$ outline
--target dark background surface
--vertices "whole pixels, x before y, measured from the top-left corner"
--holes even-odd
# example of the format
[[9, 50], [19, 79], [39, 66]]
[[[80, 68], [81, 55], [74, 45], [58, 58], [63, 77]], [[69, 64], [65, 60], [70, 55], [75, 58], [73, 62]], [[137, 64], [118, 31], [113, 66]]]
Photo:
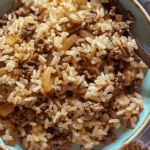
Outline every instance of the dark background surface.
[[150, 15], [150, 0], [138, 0], [143, 6], [145, 8], [149, 15]]

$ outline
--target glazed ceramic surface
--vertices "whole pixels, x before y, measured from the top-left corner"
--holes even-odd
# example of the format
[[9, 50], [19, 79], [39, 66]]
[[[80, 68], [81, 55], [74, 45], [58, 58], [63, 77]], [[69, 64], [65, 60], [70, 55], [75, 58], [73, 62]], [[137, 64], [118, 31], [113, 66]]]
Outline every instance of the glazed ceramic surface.
[[[97, 150], [112, 150], [120, 147], [124, 142], [127, 139], [135, 133], [143, 123], [147, 117], [150, 111], [150, 70], [146, 69], [145, 71], [144, 69], [145, 77], [141, 87], [140, 92], [143, 97], [144, 107], [145, 108], [140, 114], [140, 118], [135, 128], [134, 129], [126, 128], [123, 126], [119, 127], [121, 128], [115, 131], [115, 132], [117, 136], [117, 141], [115, 142], [107, 142], [107, 144], [105, 145], [101, 144], [95, 147], [94, 149]], [[130, 30], [136, 39], [146, 48], [150, 51], [150, 19], [142, 7], [136, 0], [117, 0], [117, 1], [123, 8], [126, 12], [129, 10], [132, 12], [134, 17], [135, 17], [136, 21], [135, 25], [133, 25], [130, 29]], [[0, 0], [0, 16], [2, 16], [11, 6], [13, 2], [13, 0]], [[10, 149], [11, 150], [23, 150], [24, 148], [20, 146], [21, 145], [17, 142], [15, 146], [16, 147], [6, 146], [6, 147]], [[80, 146], [75, 144], [71, 150], [80, 150]], [[5, 145], [0, 137], [0, 142], [5, 146]], [[149, 19], [149, 23], [148, 21]]]

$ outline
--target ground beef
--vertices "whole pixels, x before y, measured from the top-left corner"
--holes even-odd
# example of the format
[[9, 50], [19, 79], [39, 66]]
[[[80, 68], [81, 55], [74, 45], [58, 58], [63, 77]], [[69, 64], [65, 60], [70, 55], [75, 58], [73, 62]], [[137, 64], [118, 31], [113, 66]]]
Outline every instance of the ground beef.
[[37, 71], [38, 67], [38, 62], [35, 60], [36, 61], [29, 59], [26, 61], [22, 62], [22, 63], [19, 68], [20, 73], [23, 73], [19, 75], [23, 76], [22, 77], [23, 79], [26, 75], [27, 79], [30, 79], [32, 74], [33, 74], [33, 70], [36, 69]]
[[142, 80], [140, 79], [136, 79], [133, 81], [134, 87], [135, 89], [139, 88], [141, 86]]
[[103, 140], [98, 141], [103, 144], [106, 144], [107, 143], [106, 140], [103, 139]]
[[112, 132], [114, 131], [110, 129], [108, 132], [108, 135], [104, 136], [104, 139], [107, 140], [116, 141], [116, 135]]
[[82, 90], [80, 89], [84, 89], [84, 84], [82, 83], [79, 85], [78, 85], [77, 89]]
[[28, 74], [27, 75], [29, 78], [31, 74], [32, 75], [33, 70], [36, 69], [37, 69], [37, 67], [38, 63], [36, 61], [29, 59], [28, 60], [23, 62], [20, 69], [22, 69], [22, 73], [24, 74]]
[[19, 116], [17, 113], [12, 116], [13, 118], [13, 119], [12, 121], [11, 119], [12, 123], [16, 124], [20, 126], [25, 122], [27, 121], [27, 118], [23, 116]]
[[92, 33], [96, 31], [97, 31], [97, 30], [94, 25], [95, 24], [87, 24], [86, 29], [87, 30], [91, 32]]
[[86, 120], [91, 120], [95, 114], [96, 113], [101, 111], [102, 109], [103, 111], [103, 106], [99, 104], [101, 103], [94, 103], [90, 101], [88, 101], [84, 103], [84, 111], [83, 118]]
[[34, 118], [35, 116], [33, 111], [29, 109], [24, 109], [26, 110], [21, 110], [14, 112], [11, 114], [9, 114], [9, 116], [11, 119], [12, 123], [16, 124], [20, 126], [25, 122]]
[[8, 14], [6, 14], [1, 18], [0, 19], [0, 27], [8, 25], [7, 24], [8, 18]]
[[53, 110], [49, 109], [48, 109], [44, 111], [46, 112], [45, 113], [51, 118], [53, 118]]
[[126, 23], [130, 26], [135, 23], [135, 21], [134, 17], [133, 17], [131, 12], [129, 11], [127, 14], [126, 19]]
[[119, 71], [115, 78], [115, 86], [119, 87], [121, 90], [123, 88], [124, 82], [124, 75], [120, 72]]
[[101, 119], [100, 117], [100, 122], [108, 123], [111, 118], [110, 117], [106, 112], [104, 115], [102, 115]]
[[36, 39], [34, 45], [37, 51], [37, 52], [42, 53], [49, 51], [50, 51], [51, 47], [50, 46], [43, 37], [38, 37], [40, 38]]
[[141, 86], [142, 80], [140, 79], [136, 79], [134, 80], [133, 80], [131, 84], [129, 86], [125, 87], [124, 88], [124, 92], [127, 94], [131, 94], [135, 91], [139, 89], [138, 88]]
[[41, 114], [44, 109], [45, 111], [48, 107], [48, 103], [43, 103], [39, 106], [33, 106], [32, 109], [33, 110], [37, 113], [35, 114]]
[[25, 74], [27, 78], [27, 79], [31, 76], [34, 69], [34, 67], [33, 66], [29, 66], [29, 68], [25, 70], [23, 70], [23, 74]]
[[15, 75], [22, 75], [23, 71], [22, 69], [14, 69], [13, 72]]
[[85, 18], [85, 22], [88, 23], [92, 23], [92, 24], [96, 23], [96, 20], [97, 14], [93, 12], [90, 12], [89, 14], [88, 12]]
[[63, 63], [62, 65], [59, 65], [59, 70], [61, 71], [66, 70], [66, 69], [68, 65], [67, 63]]
[[84, 29], [85, 29], [85, 28], [87, 24], [84, 20], [81, 24], [81, 28]]
[[124, 52], [123, 51], [118, 48], [120, 47], [117, 47], [112, 50], [110, 52], [108, 56], [108, 57], [114, 59], [118, 59], [116, 60], [124, 58]]
[[129, 29], [129, 26], [124, 22], [119, 22], [117, 23], [113, 25], [112, 24], [113, 29], [121, 35], [123, 35], [124, 32], [128, 29]]
[[80, 38], [82, 37], [78, 38], [75, 44], [75, 46], [81, 46], [82, 43], [86, 43], [86, 42], [85, 38]]
[[[27, 69], [26, 68], [24, 65], [31, 66], [38, 66], [38, 62], [34, 61], [36, 60], [29, 59], [27, 60], [23, 63], [23, 68]], [[28, 67], [27, 66], [27, 68], [28, 68]]]
[[113, 92], [113, 97], [114, 97], [118, 96], [121, 92], [123, 88], [124, 84], [124, 76], [121, 72], [117, 72], [119, 73], [115, 76], [115, 85], [114, 86], [115, 88]]
[[71, 22], [66, 24], [67, 29], [69, 33], [77, 32], [82, 29], [87, 29], [85, 30], [92, 31], [90, 32], [94, 34], [92, 35], [98, 35], [98, 32], [94, 26], [94, 25], [96, 22], [96, 18], [97, 14], [93, 12], [87, 14], [85, 20], [81, 23], [83, 24], [79, 24], [75, 23], [77, 24]]
[[106, 108], [110, 107], [111, 103], [109, 102], [102, 102], [102, 105]]
[[[26, 15], [27, 13], [29, 12], [27, 12], [23, 9], [21, 10], [17, 10], [13, 13], [15, 14], [19, 15], [17, 16]], [[29, 11], [29, 10], [28, 9], [28, 11]]]
[[70, 33], [78, 32], [81, 28], [81, 25], [76, 23], [77, 24], [70, 22], [66, 24], [67, 31]]
[[51, 144], [52, 148], [56, 148], [58, 150], [66, 150], [71, 149], [73, 143], [70, 141], [71, 137], [71, 134], [66, 135], [64, 134], [60, 134], [56, 135], [53, 139], [52, 138], [49, 144], [50, 146]]
[[[116, 119], [118, 119], [119, 116], [117, 116], [115, 111], [111, 108], [108, 108], [108, 114], [111, 118]], [[113, 126], [113, 125], [112, 124], [112, 126]]]
[[1, 27], [7, 24], [7, 20], [0, 19], [0, 25]]
[[93, 75], [88, 72], [90, 71], [86, 70], [84, 72], [85, 77], [93, 81], [94, 80], [96, 79], [96, 75], [94, 73]]
[[71, 22], [70, 22], [66, 24], [67, 29], [70, 30], [75, 26], [75, 23]]
[[108, 36], [111, 37], [114, 35], [115, 31], [112, 30], [108, 32]]
[[33, 106], [32, 109], [33, 110], [35, 111], [37, 115], [42, 113], [42, 111], [39, 107]]
[[73, 123], [72, 124], [72, 120], [69, 120], [65, 123], [68, 124], [64, 127], [55, 127], [56, 130], [60, 133], [68, 134], [69, 132], [69, 128], [72, 127]]
[[25, 23], [21, 33], [21, 38], [23, 39], [27, 39], [28, 37], [32, 37], [31, 36], [34, 32], [36, 28], [36, 25], [32, 23]]
[[115, 13], [116, 7], [114, 6], [112, 6], [109, 14], [111, 15], [109, 16], [115, 16], [116, 14]]
[[48, 103], [42, 103], [39, 108], [43, 110], [44, 110], [49, 106]]
[[53, 93], [56, 93], [61, 91], [62, 90], [61, 86], [56, 86], [58, 87], [53, 87], [52, 90]]

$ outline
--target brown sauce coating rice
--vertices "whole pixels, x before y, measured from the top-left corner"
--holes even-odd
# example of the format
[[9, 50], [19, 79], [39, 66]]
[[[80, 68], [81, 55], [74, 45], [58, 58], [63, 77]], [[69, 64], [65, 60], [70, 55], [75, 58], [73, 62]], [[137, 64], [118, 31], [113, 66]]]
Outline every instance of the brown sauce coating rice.
[[136, 55], [135, 51], [138, 48], [134, 39], [125, 36], [124, 32], [128, 30], [130, 25], [135, 22], [130, 13], [127, 15], [127, 23], [123, 22], [115, 11], [115, 6], [109, 12], [102, 4], [110, 2], [107, 0], [93, 0], [89, 1], [85, 0], [43, 0], [39, 1], [31, 0], [15, 0], [13, 7], [14, 11], [4, 16], [0, 21], [0, 133], [5, 143], [14, 146], [17, 138], [24, 145], [27, 150], [46, 150], [50, 149], [67, 150], [71, 148], [73, 143], [80, 144], [82, 150], [92, 150], [94, 146], [100, 143], [106, 143], [106, 140], [116, 140], [113, 130], [119, 128], [121, 123], [128, 127], [134, 128], [139, 116], [140, 111], [144, 108], [142, 98], [138, 92], [138, 88], [141, 84], [141, 82], [144, 77], [142, 69], [147, 67], [140, 58]]

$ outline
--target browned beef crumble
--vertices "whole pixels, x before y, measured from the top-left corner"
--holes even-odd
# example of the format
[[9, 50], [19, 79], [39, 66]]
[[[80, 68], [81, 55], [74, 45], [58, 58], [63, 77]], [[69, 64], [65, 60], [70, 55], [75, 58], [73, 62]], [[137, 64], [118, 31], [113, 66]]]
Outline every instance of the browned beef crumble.
[[0, 19], [0, 26], [6, 25], [7, 24], [7, 20]]
[[114, 30], [120, 34], [120, 35], [124, 35], [123, 34], [127, 29], [129, 29], [129, 26], [124, 22], [118, 22], [118, 23], [112, 26]]
[[136, 79], [132, 81], [130, 85], [124, 88], [125, 92], [130, 94], [134, 92], [134, 91], [138, 91], [138, 89], [141, 85], [142, 81], [141, 79]]
[[86, 23], [92, 23], [92, 24], [96, 23], [96, 20], [97, 14], [93, 12], [91, 12], [87, 14], [85, 20]]
[[7, 24], [8, 18], [8, 14], [6, 14], [1, 18], [0, 19], [0, 27], [8, 25]]
[[115, 88], [113, 92], [113, 97], [114, 97], [118, 96], [121, 92], [124, 86], [124, 75], [120, 72], [119, 71], [115, 78], [115, 85], [114, 86]]
[[21, 38], [24, 39], [30, 37], [34, 32], [36, 28], [36, 25], [32, 23], [25, 23], [23, 29], [22, 28]]
[[109, 14], [112, 16], [113, 16], [117, 15], [115, 13], [116, 7], [114, 6], [112, 6]]
[[131, 12], [129, 11], [127, 14], [126, 19], [126, 23], [130, 26], [135, 23], [135, 18], [133, 17]]
[[87, 78], [93, 81], [94, 80], [96, 79], [96, 75], [94, 73], [93, 75], [87, 70], [85, 70], [84, 73], [86, 77]]
[[75, 46], [81, 46], [82, 43], [86, 43], [86, 42], [85, 38], [78, 38], [78, 39], [75, 44]]
[[37, 69], [38, 62], [34, 61], [30, 59], [28, 59], [28, 60], [23, 62], [20, 69], [22, 69], [22, 73], [25, 74], [27, 74], [27, 77], [30, 78], [31, 78], [31, 76], [33, 72], [34, 69]]
[[47, 43], [45, 39], [42, 37], [39, 38], [35, 40], [35, 44], [34, 45], [37, 51], [37, 52], [42, 53], [50, 51], [51, 47], [49, 43]]
[[108, 135], [104, 136], [104, 139], [114, 141], [116, 141], [116, 136], [113, 131], [114, 130], [109, 130], [108, 133]]
[[91, 32], [92, 33], [96, 31], [97, 31], [97, 30], [94, 25], [95, 24], [87, 24], [86, 29], [87, 30]]
[[71, 149], [71, 148], [73, 144], [69, 139], [71, 139], [71, 135], [66, 135], [60, 134], [62, 135], [59, 135], [53, 139], [50, 143], [50, 145], [54, 146], [51, 148], [57, 148], [59, 150], [66, 150]]
[[115, 80], [115, 87], [119, 87], [121, 90], [123, 88], [124, 82], [124, 75], [120, 72], [118, 72], [118, 73]]
[[76, 23], [75, 23], [70, 22], [66, 24], [66, 27], [69, 33], [72, 33], [77, 32], [81, 29], [81, 25]]
[[100, 119], [101, 122], [108, 123], [111, 118], [110, 117], [106, 112], [105, 115], [104, 113]]
[[117, 47], [112, 50], [110, 52], [108, 56], [108, 57], [114, 59], [118, 59], [116, 60], [124, 58], [124, 52], [123, 51], [118, 48], [120, 47]]
[[86, 120], [91, 120], [95, 114], [96, 113], [101, 111], [102, 109], [103, 111], [103, 107], [99, 104], [101, 103], [93, 103], [90, 101], [88, 101], [84, 103], [84, 111], [85, 111], [83, 115], [83, 118]]
[[68, 65], [67, 63], [63, 63], [62, 65], [59, 65], [59, 70], [61, 71], [66, 69]]

